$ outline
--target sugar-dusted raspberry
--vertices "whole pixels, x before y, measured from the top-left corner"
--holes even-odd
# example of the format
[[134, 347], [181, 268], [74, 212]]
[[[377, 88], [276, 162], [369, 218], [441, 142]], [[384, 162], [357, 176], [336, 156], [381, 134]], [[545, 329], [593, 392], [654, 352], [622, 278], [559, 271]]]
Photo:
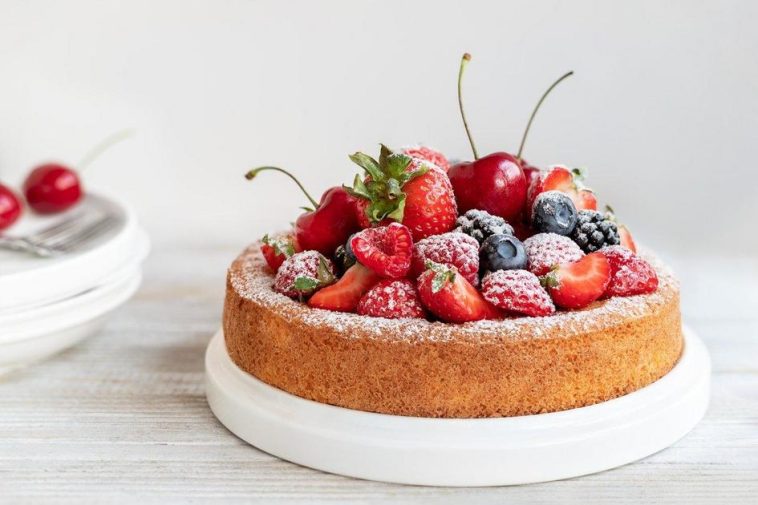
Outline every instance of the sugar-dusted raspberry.
[[552, 233], [539, 233], [525, 240], [523, 244], [525, 248], [528, 260], [528, 270], [538, 276], [543, 275], [559, 264], [573, 262], [578, 260], [584, 256], [584, 253], [578, 245], [569, 238], [564, 236]]
[[602, 248], [597, 252], [606, 257], [610, 266], [611, 274], [610, 284], [605, 292], [605, 296], [628, 296], [651, 293], [657, 290], [658, 284], [658, 277], [654, 268], [646, 261], [631, 251], [627, 247], [616, 245]]
[[499, 308], [509, 311], [531, 316], [545, 316], [555, 312], [555, 307], [549, 295], [541, 285], [536, 275], [525, 270], [500, 270], [486, 274], [482, 281], [482, 294], [487, 301]]
[[292, 255], [284, 261], [277, 272], [273, 287], [275, 291], [291, 298], [303, 298], [310, 295], [319, 289], [335, 281], [335, 272], [332, 262], [316, 251], [306, 251]]
[[408, 146], [401, 149], [403, 153], [414, 158], [429, 162], [437, 166], [447, 173], [450, 165], [448, 160], [443, 153], [427, 146], [418, 145], [416, 146]]
[[359, 302], [357, 309], [358, 314], [392, 319], [397, 318], [425, 318], [425, 311], [420, 302], [416, 288], [413, 282], [407, 279], [399, 280], [385, 280], [380, 282], [366, 293]]
[[419, 276], [426, 268], [426, 260], [456, 268], [459, 274], [474, 286], [479, 286], [479, 242], [474, 238], [461, 232], [450, 232], [444, 234], [432, 236], [417, 242], [414, 246], [411, 274], [414, 278]]

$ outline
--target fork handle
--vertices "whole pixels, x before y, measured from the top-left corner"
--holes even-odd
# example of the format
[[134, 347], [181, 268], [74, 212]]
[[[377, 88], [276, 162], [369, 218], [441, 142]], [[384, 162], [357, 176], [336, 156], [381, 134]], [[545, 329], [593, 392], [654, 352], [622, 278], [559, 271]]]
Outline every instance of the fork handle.
[[40, 257], [50, 257], [55, 255], [55, 251], [49, 248], [35, 244], [32, 242], [23, 238], [11, 237], [0, 237], [0, 249], [10, 250], [14, 251], [30, 253]]

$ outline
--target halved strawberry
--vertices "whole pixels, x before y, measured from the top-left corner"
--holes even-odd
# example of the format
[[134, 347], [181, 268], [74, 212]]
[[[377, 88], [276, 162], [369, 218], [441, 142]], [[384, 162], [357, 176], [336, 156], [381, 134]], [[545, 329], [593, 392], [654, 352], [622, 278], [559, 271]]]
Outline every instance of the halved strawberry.
[[552, 167], [539, 178], [535, 178], [532, 182], [529, 187], [527, 198], [527, 208], [530, 214], [534, 202], [539, 194], [549, 191], [559, 191], [569, 195], [574, 203], [577, 210], [597, 210], [597, 200], [592, 190], [586, 188], [582, 182], [585, 176], [585, 171], [578, 169], [570, 169], [564, 166], [557, 165]]
[[486, 319], [497, 319], [501, 317], [500, 311], [485, 300], [482, 296], [463, 276], [458, 274], [456, 269], [432, 262], [428, 262], [426, 271], [419, 277], [417, 287], [422, 304], [432, 313], [444, 322], [461, 323]]
[[381, 280], [380, 276], [371, 270], [360, 264], [355, 264], [347, 270], [343, 276], [335, 283], [316, 292], [308, 301], [309, 306], [328, 310], [344, 312], [355, 312], [359, 302], [365, 293]]
[[392, 223], [383, 227], [369, 228], [355, 234], [350, 240], [350, 246], [358, 262], [369, 268], [381, 276], [391, 278], [404, 278], [410, 269], [413, 252], [413, 242], [410, 230], [405, 226], [399, 223]]
[[566, 309], [578, 309], [586, 306], [598, 299], [604, 294], [609, 284], [611, 276], [611, 269], [608, 261], [601, 253], [597, 252], [587, 255], [575, 262], [561, 264], [551, 271], [542, 280], [556, 305]]
[[275, 274], [282, 264], [287, 258], [300, 251], [294, 238], [292, 235], [280, 235], [272, 238], [267, 233], [261, 240], [261, 244], [260, 249], [263, 256], [267, 263]]

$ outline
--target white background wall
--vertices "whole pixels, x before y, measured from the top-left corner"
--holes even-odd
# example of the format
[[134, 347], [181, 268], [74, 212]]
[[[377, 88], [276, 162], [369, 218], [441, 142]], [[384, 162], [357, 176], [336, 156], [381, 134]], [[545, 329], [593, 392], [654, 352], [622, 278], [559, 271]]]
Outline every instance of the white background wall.
[[379, 141], [395, 146], [422, 141], [440, 147], [452, 157], [470, 156], [456, 107], [455, 82], [460, 54], [465, 50], [474, 54], [465, 83], [469, 117], [481, 151], [515, 150], [529, 112], [546, 85], [569, 68], [577, 71], [547, 102], [532, 131], [525, 155], [536, 164], [562, 163], [590, 167], [591, 184], [643, 240], [673, 254], [728, 252], [758, 254], [754, 220], [757, 213], [758, 77], [758, 3], [733, 1], [606, 2], [600, 1], [485, 2], [275, 1], [1, 1], [0, 6], [0, 179], [17, 184], [32, 165], [52, 158], [75, 163], [95, 141], [122, 127], [135, 127], [139, 135], [109, 152], [84, 175], [87, 183], [120, 194], [137, 208], [157, 244], [243, 244], [294, 219], [303, 199], [288, 181], [269, 173], [254, 184], [242, 180], [246, 168], [272, 162], [295, 170], [314, 193], [351, 178], [355, 171], [346, 154], [356, 150], [376, 151]]

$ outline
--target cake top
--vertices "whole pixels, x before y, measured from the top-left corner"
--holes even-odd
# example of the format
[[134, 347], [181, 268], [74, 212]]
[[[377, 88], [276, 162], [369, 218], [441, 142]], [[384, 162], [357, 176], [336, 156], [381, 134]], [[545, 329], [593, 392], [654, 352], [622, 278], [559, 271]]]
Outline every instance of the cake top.
[[273, 290], [274, 275], [260, 253], [259, 242], [248, 247], [234, 262], [229, 272], [229, 280], [233, 289], [246, 300], [269, 307], [286, 319], [295, 319], [313, 327], [326, 327], [337, 330], [348, 338], [357, 333], [379, 339], [428, 340], [434, 341], [467, 336], [476, 342], [536, 338], [543, 336], [555, 336], [555, 329], [563, 329], [562, 334], [569, 335], [589, 331], [601, 324], [626, 321], [655, 312], [673, 296], [678, 293], [679, 285], [669, 268], [656, 257], [646, 251], [643, 255], [654, 267], [658, 275], [659, 283], [658, 289], [654, 293], [624, 297], [618, 297], [597, 301], [582, 310], [564, 311], [541, 317], [516, 317], [494, 320], [481, 320], [454, 325], [417, 318], [407, 318], [393, 319], [365, 316], [353, 313], [310, 308], [299, 302]]
[[[633, 316], [639, 307], [656, 302], [655, 293], [662, 289], [659, 270], [637, 251], [629, 229], [619, 224], [610, 206], [600, 212], [596, 194], [584, 185], [586, 170], [557, 165], [542, 170], [525, 161], [522, 154], [526, 136], [540, 104], [556, 85], [571, 75], [570, 71], [550, 86], [535, 108], [516, 155], [499, 151], [480, 157], [470, 134], [459, 94], [460, 111], [475, 159], [451, 165], [443, 153], [424, 145], [393, 150], [382, 144], [377, 159], [358, 151], [348, 157], [364, 172], [355, 176], [352, 185], [330, 187], [317, 202], [290, 171], [268, 165], [251, 170], [245, 177], [252, 180], [265, 171], [278, 171], [294, 181], [312, 206], [296, 218], [292, 232], [264, 237], [255, 256], [248, 250], [231, 276], [236, 289], [249, 298], [277, 293], [295, 301], [273, 298], [266, 301], [280, 306], [284, 314], [295, 307], [305, 311], [304, 320], [333, 325], [365, 324], [364, 320], [340, 313], [374, 317], [370, 327], [379, 335], [388, 328], [386, 320], [411, 318], [417, 321], [391, 325], [411, 335], [422, 327], [434, 334], [437, 324], [464, 325], [461, 331], [484, 332], [489, 329], [523, 331], [523, 326], [588, 325], [593, 317]], [[460, 95], [462, 73], [471, 56], [467, 54], [461, 60], [458, 85]], [[524, 323], [529, 317], [540, 317], [539, 323]]]

